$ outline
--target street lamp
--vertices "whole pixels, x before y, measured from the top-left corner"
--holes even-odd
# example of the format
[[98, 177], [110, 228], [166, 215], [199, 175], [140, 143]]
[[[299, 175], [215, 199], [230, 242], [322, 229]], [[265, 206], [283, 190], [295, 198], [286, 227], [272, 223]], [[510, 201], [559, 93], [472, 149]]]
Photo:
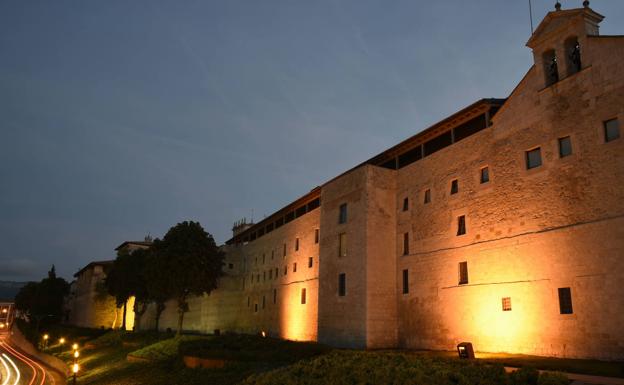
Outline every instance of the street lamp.
[[49, 336], [48, 334], [44, 334], [43, 337], [43, 349], [47, 349]]
[[76, 380], [77, 374], [79, 370], [79, 365], [78, 363], [74, 363], [72, 366], [73, 379], [73, 383], [74, 385], [76, 384]]
[[59, 340], [59, 344], [62, 345], [65, 343], [65, 338], [62, 338], [62, 336]]
[[78, 349], [78, 345], [79, 344], [75, 343], [73, 345], [72, 343], [72, 348], [74, 351]]
[[79, 356], [79, 351], [77, 350], [75, 350], [73, 354], [74, 359], [77, 359]]

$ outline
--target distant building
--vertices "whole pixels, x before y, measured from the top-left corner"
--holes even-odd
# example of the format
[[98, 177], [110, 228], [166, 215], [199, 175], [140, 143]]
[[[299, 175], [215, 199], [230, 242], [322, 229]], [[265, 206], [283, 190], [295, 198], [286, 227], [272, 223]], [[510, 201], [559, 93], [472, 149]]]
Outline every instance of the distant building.
[[[123, 313], [122, 309], [117, 308], [115, 298], [107, 294], [105, 287], [105, 279], [113, 264], [114, 260], [91, 262], [74, 275], [75, 279], [70, 286], [70, 293], [66, 301], [66, 323], [82, 327], [99, 328], [117, 328], [122, 326]], [[151, 239], [147, 238], [143, 241], [127, 241], [118, 246], [115, 250], [132, 252], [137, 249], [150, 247]], [[127, 304], [126, 329], [132, 330], [134, 323], [134, 315], [133, 310], [134, 298], [130, 298]]]
[[[452, 349], [460, 342], [471, 341], [479, 351], [522, 353], [552, 356], [624, 359], [624, 303], [620, 289], [624, 274], [624, 139], [621, 132], [624, 119], [624, 36], [599, 36], [598, 25], [603, 17], [588, 7], [549, 12], [526, 44], [533, 52], [534, 64], [507, 99], [482, 99], [322, 185], [258, 223], [238, 226], [226, 246], [226, 274], [216, 292], [191, 300], [185, 327], [207, 333], [215, 329], [252, 333], [263, 331], [281, 338], [318, 341], [340, 347]], [[176, 328], [176, 306], [171, 303], [162, 315], [159, 326]], [[142, 325], [149, 329], [153, 314], [148, 312]]]

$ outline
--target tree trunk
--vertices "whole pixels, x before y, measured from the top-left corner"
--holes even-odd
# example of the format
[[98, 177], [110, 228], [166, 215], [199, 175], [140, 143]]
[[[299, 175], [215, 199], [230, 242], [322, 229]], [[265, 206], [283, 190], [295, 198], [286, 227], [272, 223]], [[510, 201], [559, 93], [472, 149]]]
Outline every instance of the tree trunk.
[[121, 329], [124, 331], [126, 331], [126, 323], [127, 305], [127, 299], [123, 304], [123, 313]]
[[186, 297], [184, 296], [179, 298], [178, 299], [178, 326], [176, 334], [176, 338], [180, 336], [182, 331], [183, 325], [184, 314], [189, 310], [188, 308], [188, 304], [186, 301]]
[[147, 309], [147, 304], [146, 302], [142, 302], [136, 301], [136, 299], [135, 298], [134, 309], [135, 317], [134, 330], [136, 331], [140, 331], [141, 319]]
[[158, 333], [159, 330], [159, 320], [160, 316], [164, 309], [165, 308], [164, 303], [157, 302], [156, 315], [156, 317], [155, 328]]

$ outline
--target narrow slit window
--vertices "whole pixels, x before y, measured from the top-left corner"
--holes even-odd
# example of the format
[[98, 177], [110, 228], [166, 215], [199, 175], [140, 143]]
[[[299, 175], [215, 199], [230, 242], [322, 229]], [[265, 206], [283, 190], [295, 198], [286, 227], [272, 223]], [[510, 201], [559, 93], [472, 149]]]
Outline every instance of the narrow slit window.
[[298, 251], [299, 249], [299, 238], [296, 238], [295, 243], [295, 251]]
[[347, 255], [347, 235], [346, 233], [342, 233], [340, 234], [339, 235], [339, 257], [346, 257]]
[[572, 154], [572, 149], [571, 140], [570, 136], [566, 136], [558, 139], [559, 149], [559, 154], [560, 158], [562, 158], [568, 156]]
[[409, 210], [409, 200], [406, 196], [403, 201], [403, 210], [404, 212]]
[[525, 154], [526, 160], [526, 168], [528, 169], [532, 169], [538, 167], [542, 165], [541, 150], [539, 147], [534, 149], [528, 151], [527, 150]]
[[345, 296], [346, 294], [346, 275], [345, 273], [341, 273], [339, 274], [338, 291], [338, 295], [341, 296]]
[[285, 242], [283, 245], [283, 257], [285, 257], [287, 252], [287, 246]]
[[297, 271], [297, 263], [295, 263], [297, 262], [293, 263], [293, 273]]
[[560, 309], [560, 314], [573, 314], [572, 300], [571, 295], [571, 290], [568, 286], [564, 288], [558, 288], [559, 303]]
[[466, 234], [466, 225], [465, 216], [463, 215], [461, 216], [459, 216], [457, 222], [457, 236], [464, 235]]
[[427, 204], [431, 202], [431, 191], [430, 189], [426, 189], [424, 193], [424, 204]]
[[605, 142], [609, 142], [619, 138], [620, 137], [619, 124], [618, 120], [616, 119], [610, 119], [612, 120], [605, 121], [604, 124], [604, 128]]
[[340, 205], [339, 210], [339, 224], [343, 224], [347, 222], [347, 205], [348, 204], [344, 203]]
[[277, 289], [274, 289], [273, 292], [273, 303], [276, 304], [277, 298]]
[[313, 267], [313, 257], [309, 257], [308, 260], [308, 267], [311, 268]]
[[468, 276], [468, 269], [467, 262], [464, 261], [459, 263], [459, 280], [458, 284], [461, 285], [468, 284], [469, 281]]
[[304, 288], [302, 289], [301, 290], [301, 304], [306, 304], [306, 289]]
[[509, 297], [503, 297], [502, 300], [502, 310], [505, 311], [511, 311], [512, 309], [511, 302], [511, 298]]
[[408, 294], [409, 292], [409, 276], [408, 269], [404, 269], [402, 272], [402, 293], [404, 294]]
[[453, 181], [452, 179], [450, 193], [452, 195], [457, 194], [459, 190], [458, 185], [458, 181], [459, 180], [455, 179]]
[[489, 167], [482, 167], [480, 171], [480, 183], [483, 184], [488, 183], [490, 180], [489, 171]]
[[318, 244], [319, 242], [320, 236], [319, 238], [320, 233], [319, 235], [319, 229], [315, 229], [315, 244]]
[[262, 309], [265, 309], [266, 305], [266, 300], [265, 296], [263, 296], [262, 301]]
[[409, 233], [407, 232], [403, 234], [403, 255], [408, 255], [409, 253]]

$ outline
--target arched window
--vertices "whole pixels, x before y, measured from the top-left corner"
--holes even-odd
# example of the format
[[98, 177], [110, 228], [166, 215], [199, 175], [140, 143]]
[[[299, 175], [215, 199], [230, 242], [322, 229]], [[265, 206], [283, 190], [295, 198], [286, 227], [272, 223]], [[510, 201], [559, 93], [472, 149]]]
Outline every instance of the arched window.
[[567, 58], [567, 63], [569, 75], [579, 72], [582, 68], [581, 63], [581, 57], [580, 46], [576, 37], [569, 37], [565, 42], [565, 50]]
[[545, 73], [546, 86], [549, 86], [557, 82], [558, 82], [559, 78], [557, 62], [557, 58], [554, 50], [550, 50], [545, 52], [543, 56], [544, 73]]

